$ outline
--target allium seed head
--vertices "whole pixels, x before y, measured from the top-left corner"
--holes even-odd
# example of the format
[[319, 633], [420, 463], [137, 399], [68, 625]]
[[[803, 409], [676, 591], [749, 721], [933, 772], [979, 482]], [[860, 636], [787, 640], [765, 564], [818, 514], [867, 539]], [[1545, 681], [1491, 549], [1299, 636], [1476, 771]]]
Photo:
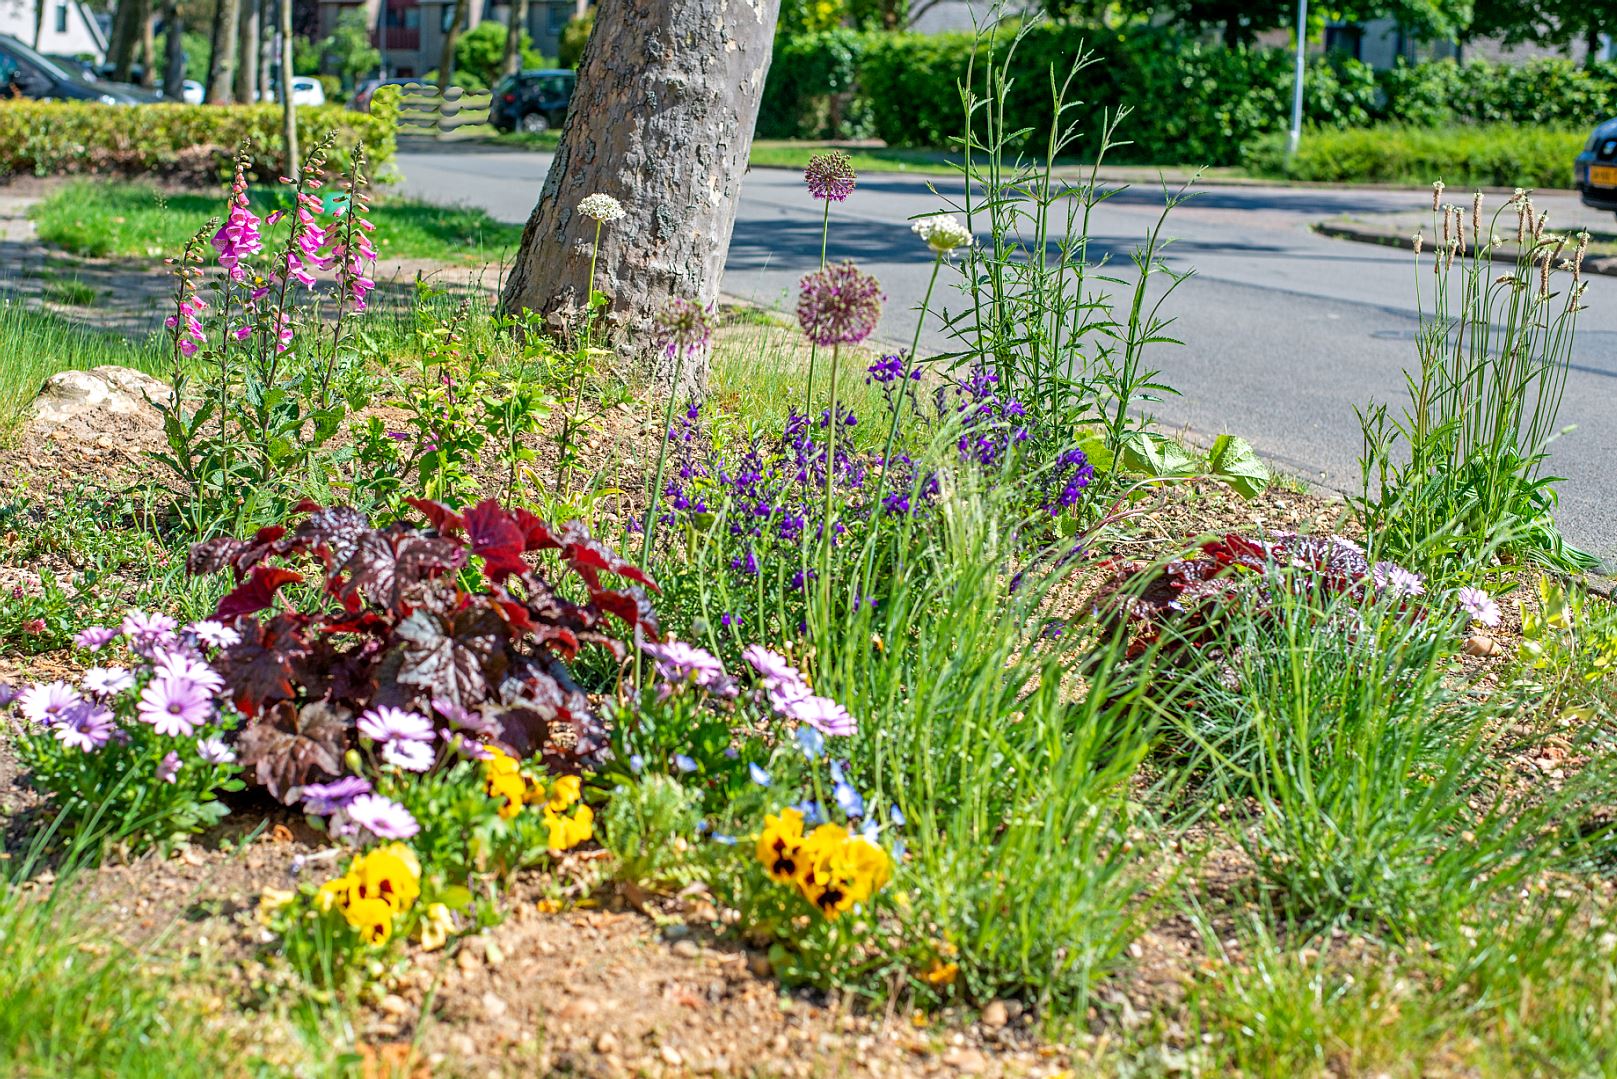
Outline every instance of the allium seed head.
[[690, 355], [706, 347], [711, 339], [714, 328], [714, 319], [711, 311], [688, 299], [681, 297], [672, 297], [654, 318], [654, 338], [669, 357], [681, 352]]
[[857, 344], [873, 333], [880, 316], [884, 297], [875, 278], [862, 272], [850, 261], [814, 271], [802, 277], [797, 312], [798, 320], [806, 336], [817, 345]]
[[823, 201], [844, 201], [856, 187], [856, 175], [849, 157], [840, 151], [834, 150], [812, 156], [804, 172], [805, 182], [813, 198]]

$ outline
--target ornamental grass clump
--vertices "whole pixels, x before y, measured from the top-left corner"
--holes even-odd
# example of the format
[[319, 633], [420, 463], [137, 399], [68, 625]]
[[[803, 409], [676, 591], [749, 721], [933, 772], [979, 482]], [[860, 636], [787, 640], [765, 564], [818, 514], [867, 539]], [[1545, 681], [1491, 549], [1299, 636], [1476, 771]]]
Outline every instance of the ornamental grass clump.
[[224, 682], [212, 665], [220, 650], [238, 643], [235, 630], [212, 619], [182, 626], [165, 614], [130, 611], [118, 626], [85, 628], [74, 638], [77, 647], [96, 661], [76, 683], [60, 680], [27, 686], [16, 697], [11, 709], [19, 757], [29, 767], [33, 783], [50, 796], [68, 833], [107, 839], [137, 850], [166, 844], [214, 824], [228, 812], [219, 794], [242, 789], [233, 741], [242, 718], [223, 691]]

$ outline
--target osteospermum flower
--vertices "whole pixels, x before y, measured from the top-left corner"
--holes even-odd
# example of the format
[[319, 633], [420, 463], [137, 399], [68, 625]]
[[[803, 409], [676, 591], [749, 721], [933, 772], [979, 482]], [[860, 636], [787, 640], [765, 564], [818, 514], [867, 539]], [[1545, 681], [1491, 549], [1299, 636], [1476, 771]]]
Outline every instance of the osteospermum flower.
[[641, 647], [654, 660], [659, 673], [670, 682], [693, 684], [705, 688], [721, 688], [728, 679], [721, 661], [703, 649], [675, 639], [664, 643], [644, 642]]
[[206, 763], [217, 765], [235, 763], [236, 755], [229, 745], [218, 737], [208, 737], [197, 741], [198, 757]]
[[156, 778], [161, 782], [172, 784], [176, 782], [181, 765], [180, 758], [176, 752], [170, 751], [159, 763], [156, 769]]
[[136, 680], [133, 673], [121, 667], [94, 667], [87, 671], [82, 680], [84, 690], [96, 696], [103, 697], [113, 696], [132, 687]]
[[681, 351], [689, 356], [707, 346], [713, 333], [714, 323], [712, 312], [694, 301], [681, 297], [672, 297], [654, 317], [653, 337], [661, 349], [670, 357]]
[[160, 735], [190, 737], [197, 728], [212, 719], [213, 705], [211, 693], [204, 687], [185, 678], [159, 677], [148, 683], [141, 693], [137, 707], [137, 714], [142, 721], [152, 725]]
[[881, 314], [884, 297], [875, 278], [862, 272], [852, 261], [846, 261], [807, 274], [801, 279], [797, 315], [800, 326], [810, 341], [821, 346], [860, 343], [873, 332]]
[[623, 220], [626, 216], [626, 211], [620, 202], [612, 196], [600, 193], [596, 193], [588, 196], [581, 200], [577, 208], [580, 213], [602, 223], [613, 223]]
[[201, 620], [187, 626], [186, 631], [200, 643], [217, 648], [229, 647], [238, 644], [241, 640], [240, 635], [236, 630], [214, 620]]
[[165, 647], [172, 643], [177, 625], [176, 620], [160, 613], [148, 613], [130, 610], [123, 620], [120, 628], [122, 633], [129, 641], [132, 648], [144, 655], [149, 655], [159, 648]]
[[742, 658], [749, 664], [767, 681], [773, 681], [803, 685], [807, 688], [802, 675], [782, 656], [760, 645], [754, 644], [743, 649]]
[[223, 678], [206, 662], [199, 657], [186, 651], [171, 651], [159, 649], [153, 657], [153, 672], [158, 677], [191, 682], [211, 692], [217, 692], [224, 687]]
[[434, 751], [428, 743], [410, 740], [401, 740], [384, 743], [380, 757], [384, 763], [398, 767], [407, 771], [419, 773], [429, 770], [436, 759]]
[[360, 734], [376, 742], [387, 743], [398, 741], [431, 742], [434, 737], [434, 724], [428, 717], [390, 706], [381, 706], [367, 711], [360, 716], [357, 725]]
[[804, 171], [804, 180], [813, 198], [823, 201], [844, 201], [855, 189], [857, 178], [850, 159], [844, 152], [833, 150], [812, 156]]
[[973, 244], [973, 237], [966, 225], [953, 215], [933, 215], [916, 220], [912, 225], [912, 231], [939, 256], [950, 257], [956, 249]]
[[1461, 587], [1456, 594], [1456, 603], [1473, 621], [1490, 628], [1499, 626], [1502, 618], [1500, 607], [1494, 599], [1483, 589], [1472, 587]]
[[91, 651], [97, 651], [123, 634], [117, 627], [108, 627], [94, 626], [85, 628], [73, 636], [73, 643], [77, 647]]
[[418, 833], [419, 826], [415, 819], [404, 806], [388, 798], [374, 794], [361, 794], [349, 803], [345, 810], [350, 820], [381, 838], [388, 839], [407, 839]]
[[110, 739], [114, 726], [114, 715], [102, 705], [85, 702], [68, 710], [53, 727], [53, 735], [65, 745], [88, 752], [98, 749]]
[[327, 816], [341, 809], [347, 808], [355, 799], [372, 791], [371, 783], [363, 777], [350, 775], [328, 783], [305, 784], [300, 791], [305, 812], [317, 816]]
[[1424, 594], [1425, 590], [1424, 578], [1420, 574], [1391, 562], [1384, 561], [1374, 564], [1372, 578], [1376, 587], [1387, 591], [1397, 597], [1410, 598]]
[[830, 698], [812, 694], [793, 695], [772, 689], [769, 694], [770, 705], [783, 717], [810, 726], [826, 735], [842, 737], [853, 735], [857, 730], [857, 721], [846, 709]]
[[83, 699], [79, 692], [66, 682], [58, 680], [50, 683], [32, 685], [23, 691], [17, 699], [17, 708], [24, 718], [42, 726], [49, 726], [61, 719], [71, 709], [81, 704]]

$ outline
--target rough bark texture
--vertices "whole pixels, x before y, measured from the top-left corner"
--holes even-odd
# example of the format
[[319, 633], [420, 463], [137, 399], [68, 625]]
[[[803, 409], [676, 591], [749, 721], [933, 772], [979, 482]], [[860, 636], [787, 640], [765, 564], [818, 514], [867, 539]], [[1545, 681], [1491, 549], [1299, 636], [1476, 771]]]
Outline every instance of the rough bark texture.
[[[505, 312], [527, 309], [544, 314], [553, 332], [573, 323], [586, 300], [595, 223], [575, 210], [588, 194], [605, 193], [622, 201], [628, 217], [603, 228], [594, 286], [610, 299], [606, 324], [619, 349], [647, 349], [650, 318], [673, 295], [712, 304], [717, 296], [773, 42], [780, 0], [602, 0], [580, 67], [577, 87], [555, 156], [501, 300]], [[688, 365], [676, 390], [700, 388], [707, 374]]]
[[240, 0], [221, 0], [218, 12], [218, 43], [210, 69], [212, 73], [206, 97], [210, 103], [228, 103], [231, 99], [232, 84], [238, 59], [238, 22], [240, 10]]
[[239, 8], [235, 74], [234, 79], [234, 92], [237, 100], [244, 103], [256, 102], [260, 96], [257, 76], [262, 27], [259, 3], [255, 0], [235, 0]]

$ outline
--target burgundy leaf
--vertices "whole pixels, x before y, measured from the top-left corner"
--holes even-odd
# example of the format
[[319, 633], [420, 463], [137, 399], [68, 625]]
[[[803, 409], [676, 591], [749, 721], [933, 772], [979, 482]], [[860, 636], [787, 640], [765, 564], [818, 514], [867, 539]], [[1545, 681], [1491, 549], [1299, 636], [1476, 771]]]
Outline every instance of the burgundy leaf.
[[518, 507], [512, 511], [515, 522], [523, 534], [525, 551], [560, 549], [562, 544], [546, 523], [528, 510]]
[[563, 536], [562, 558], [593, 588], [599, 587], [597, 572], [604, 570], [645, 585], [655, 591], [660, 591], [650, 577], [635, 564], [623, 558], [600, 541], [590, 536], [587, 529], [581, 523], [573, 522], [566, 526]]
[[447, 625], [439, 616], [416, 610], [396, 628], [396, 635], [404, 644], [397, 680], [401, 685], [417, 687], [424, 695], [469, 708], [488, 695], [490, 685], [497, 683], [505, 668], [503, 620], [485, 606], [476, 606], [456, 613]]
[[461, 515], [443, 503], [423, 498], [409, 497], [404, 501], [424, 514], [435, 529], [441, 534], [447, 536], [465, 529], [465, 522]]
[[525, 573], [528, 568], [522, 557], [525, 543], [524, 535], [510, 514], [493, 499], [486, 499], [465, 513], [464, 520], [473, 553], [484, 558], [484, 575], [495, 584], [500, 584], [508, 575]]
[[315, 703], [295, 710], [289, 702], [248, 723], [239, 738], [238, 747], [242, 764], [254, 770], [256, 779], [272, 796], [285, 803], [293, 790], [315, 779], [334, 778], [342, 772], [342, 757], [347, 741], [347, 727], [326, 705]]
[[310, 649], [303, 635], [303, 618], [295, 613], [284, 613], [264, 625], [250, 619], [242, 619], [237, 624], [243, 640], [223, 651], [218, 663], [237, 708], [247, 715], [254, 715], [266, 704], [292, 697], [294, 666]]
[[311, 514], [296, 530], [294, 538], [300, 548], [314, 552], [324, 563], [328, 573], [334, 573], [349, 560], [364, 535], [370, 534], [370, 523], [363, 513], [348, 506], [336, 506], [328, 508], [316, 507]]
[[259, 564], [253, 566], [250, 577], [221, 599], [215, 612], [214, 618], [226, 620], [257, 612], [270, 606], [279, 588], [286, 584], [302, 581], [304, 575], [292, 570]]

